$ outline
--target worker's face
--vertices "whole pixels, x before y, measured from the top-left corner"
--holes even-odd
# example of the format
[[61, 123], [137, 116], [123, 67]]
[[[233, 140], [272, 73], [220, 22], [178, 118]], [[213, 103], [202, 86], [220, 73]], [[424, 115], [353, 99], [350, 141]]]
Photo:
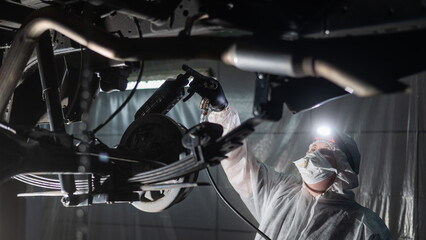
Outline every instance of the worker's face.
[[321, 149], [325, 149], [332, 150], [329, 144], [328, 144], [324, 142], [316, 142], [312, 143], [309, 147], [308, 153], [311, 153], [317, 150]]
[[[336, 168], [336, 160], [334, 154], [330, 145], [324, 142], [314, 142], [309, 146], [308, 153], [312, 153], [315, 151], [317, 151], [323, 155], [324, 157], [330, 164], [333, 168]], [[320, 182], [312, 184], [307, 184], [305, 181], [304, 183], [311, 195], [315, 197], [324, 192], [333, 184], [337, 175], [335, 173], [326, 179], [325, 179]]]
[[311, 153], [315, 151], [319, 151], [328, 161], [331, 165], [332, 167], [336, 168], [336, 160], [332, 151], [332, 149], [329, 144], [328, 144], [324, 142], [313, 142], [309, 147], [308, 153]]

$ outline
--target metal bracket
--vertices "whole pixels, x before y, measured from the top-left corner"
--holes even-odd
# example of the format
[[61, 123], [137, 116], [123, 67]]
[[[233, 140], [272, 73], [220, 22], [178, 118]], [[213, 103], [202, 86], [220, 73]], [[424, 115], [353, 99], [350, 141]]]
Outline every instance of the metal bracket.
[[255, 92], [255, 96], [253, 108], [253, 113], [255, 117], [260, 119], [276, 121], [280, 120], [283, 112], [284, 95], [277, 91], [281, 85], [281, 83], [271, 78], [271, 75], [259, 73], [257, 75]]

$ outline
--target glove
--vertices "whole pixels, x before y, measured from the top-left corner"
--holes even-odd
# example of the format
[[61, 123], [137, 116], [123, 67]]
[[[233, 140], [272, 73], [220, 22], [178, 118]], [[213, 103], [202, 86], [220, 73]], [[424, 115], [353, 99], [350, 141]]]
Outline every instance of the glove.
[[219, 82], [213, 78], [209, 78], [207, 82], [205, 78], [201, 81], [196, 81], [199, 79], [195, 79], [190, 83], [190, 87], [189, 92], [192, 87], [203, 99], [208, 99], [211, 106], [211, 109], [216, 112], [219, 112], [223, 110], [228, 106], [228, 102], [226, 98], [222, 88]]
[[211, 109], [216, 112], [220, 112], [228, 106], [228, 102], [226, 98], [222, 88], [219, 82], [213, 78], [209, 77], [203, 75], [186, 65], [182, 65], [182, 69], [186, 72], [184, 76], [185, 77], [193, 76], [193, 81], [188, 85], [190, 86], [188, 90], [189, 95], [183, 100], [184, 102], [190, 98], [195, 92], [199, 94], [203, 99], [209, 100], [209, 104], [211, 105]]

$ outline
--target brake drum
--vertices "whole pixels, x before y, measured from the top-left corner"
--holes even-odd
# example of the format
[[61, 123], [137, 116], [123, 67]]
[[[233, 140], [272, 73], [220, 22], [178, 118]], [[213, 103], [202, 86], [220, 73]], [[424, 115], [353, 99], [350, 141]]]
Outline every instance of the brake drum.
[[[183, 126], [177, 123], [173, 119], [161, 114], [148, 114], [134, 121], [127, 129], [123, 135], [119, 145], [133, 152], [137, 152], [140, 157], [163, 163], [164, 165], [179, 161], [179, 155], [187, 150], [182, 145], [181, 140], [186, 130]], [[131, 204], [142, 211], [149, 212], [159, 212], [183, 200], [190, 192], [193, 188], [174, 188], [158, 191], [139, 191], [140, 201]], [[184, 183], [195, 182], [199, 173], [193, 173], [183, 177], [164, 182], [168, 184], [173, 183]], [[160, 166], [153, 165], [148, 165], [143, 169], [152, 170]]]

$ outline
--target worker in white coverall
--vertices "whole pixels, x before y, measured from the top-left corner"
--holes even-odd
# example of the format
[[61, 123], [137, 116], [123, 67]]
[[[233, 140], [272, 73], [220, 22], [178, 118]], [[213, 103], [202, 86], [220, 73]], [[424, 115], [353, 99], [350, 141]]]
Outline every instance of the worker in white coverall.
[[[242, 146], [228, 154], [228, 158], [222, 161], [221, 164], [230, 182], [259, 224], [259, 228], [272, 239], [392, 239], [388, 229], [382, 220], [372, 211], [360, 205], [354, 201], [354, 193], [350, 190], [358, 186], [359, 153], [355, 141], [345, 134], [345, 143], [354, 154], [351, 166], [345, 153], [339, 149], [333, 140], [318, 139], [310, 145], [306, 156], [294, 162], [302, 177], [302, 183], [293, 175], [278, 172], [254, 158], [248, 149], [246, 141]], [[223, 126], [225, 134], [240, 124], [238, 113], [234, 108], [230, 107], [219, 84], [219, 89], [213, 90], [198, 91], [201, 97], [209, 99], [213, 110], [207, 119], [211, 122], [217, 123]], [[262, 239], [261, 235], [256, 235], [256, 239]]]

